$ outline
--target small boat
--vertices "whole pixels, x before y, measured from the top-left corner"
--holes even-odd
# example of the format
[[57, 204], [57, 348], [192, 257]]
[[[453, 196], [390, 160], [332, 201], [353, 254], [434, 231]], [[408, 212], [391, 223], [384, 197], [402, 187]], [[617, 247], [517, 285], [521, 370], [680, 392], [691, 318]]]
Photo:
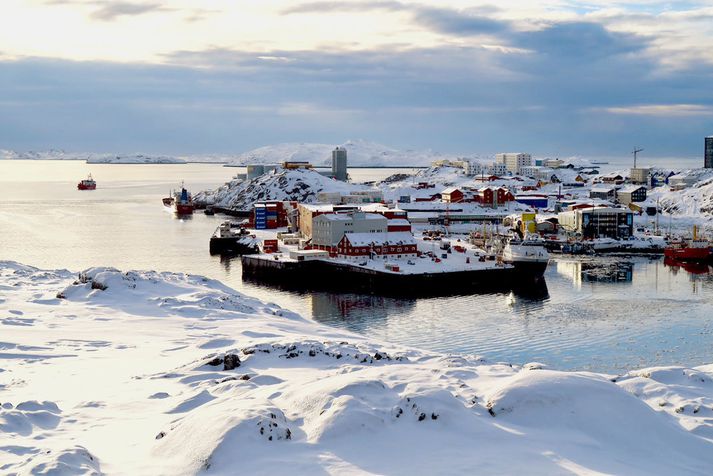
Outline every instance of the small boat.
[[227, 221], [218, 226], [210, 240], [209, 250], [211, 254], [250, 254], [259, 252], [258, 243], [254, 235], [253, 235], [241, 225], [230, 221]]
[[192, 196], [182, 183], [181, 190], [173, 193], [168, 197], [162, 199], [164, 206], [172, 208], [177, 215], [192, 215], [194, 210], [194, 205], [192, 200]]
[[711, 256], [711, 245], [707, 240], [698, 238], [698, 228], [694, 224], [693, 231], [693, 238], [689, 240], [680, 240], [671, 242], [664, 250], [664, 256], [678, 261], [707, 261]]
[[549, 254], [542, 239], [535, 236], [527, 235], [522, 240], [515, 237], [511, 237], [503, 249], [502, 256], [503, 262], [514, 265], [516, 269], [521, 270], [539, 277], [543, 275], [549, 262]]
[[612, 238], [604, 237], [599, 238], [595, 238], [588, 242], [592, 249], [596, 252], [600, 252], [621, 251], [626, 249], [631, 248], [632, 244], [625, 242]]
[[87, 179], [82, 180], [78, 183], [77, 188], [79, 190], [95, 190], [96, 188], [96, 183], [91, 174], [89, 174]]

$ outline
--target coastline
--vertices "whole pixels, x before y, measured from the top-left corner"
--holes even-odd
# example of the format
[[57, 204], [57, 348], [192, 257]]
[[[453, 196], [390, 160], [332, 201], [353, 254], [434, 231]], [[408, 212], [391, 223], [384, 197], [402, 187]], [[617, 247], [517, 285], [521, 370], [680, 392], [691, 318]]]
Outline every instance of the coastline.
[[380, 342], [312, 322], [290, 311], [242, 295], [219, 282], [193, 275], [93, 268], [80, 273], [41, 270], [13, 262], [0, 262], [0, 312], [3, 334], [0, 353], [0, 451], [3, 471], [10, 473], [55, 468], [73, 473], [106, 474], [224, 474], [236, 470], [263, 473], [288, 465], [292, 474], [325, 473], [451, 474], [468, 472], [545, 474], [602, 472], [636, 474], [703, 474], [713, 468], [713, 365], [691, 368], [671, 367], [636, 370], [617, 376], [586, 372], [560, 372], [538, 363], [511, 365], [472, 355], [444, 355]]

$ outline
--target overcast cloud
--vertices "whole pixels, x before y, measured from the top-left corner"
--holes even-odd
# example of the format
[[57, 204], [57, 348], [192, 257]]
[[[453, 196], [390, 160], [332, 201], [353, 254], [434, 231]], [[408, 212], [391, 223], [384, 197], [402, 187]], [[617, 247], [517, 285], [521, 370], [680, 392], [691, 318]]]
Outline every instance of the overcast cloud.
[[[424, 35], [423, 44], [395, 41], [365, 48], [351, 48], [335, 41], [308, 48], [216, 45], [168, 50], [156, 54], [153, 60], [118, 61], [113, 58], [85, 60], [14, 54], [6, 49], [0, 60], [0, 148], [31, 149], [59, 147], [71, 150], [134, 151], [169, 153], [238, 152], [266, 144], [290, 141], [340, 142], [358, 137], [400, 147], [425, 147], [454, 152], [494, 153], [505, 150], [524, 150], [543, 155], [613, 156], [626, 154], [633, 145], [643, 145], [652, 156], [698, 156], [704, 135], [713, 134], [713, 62], [694, 47], [683, 58], [661, 49], [662, 35], [650, 30], [650, 18], [677, 14], [686, 25], [692, 9], [709, 10], [696, 5], [674, 11], [642, 11], [632, 6], [628, 14], [641, 18], [641, 28], [621, 29], [605, 7], [574, 14], [563, 10], [561, 17], [518, 18], [504, 9], [485, 6], [467, 10], [396, 2], [363, 2], [360, 16], [375, 10], [397, 15], [404, 29]], [[284, 7], [274, 14], [283, 17], [352, 15], [358, 3], [312, 2]], [[95, 21], [120, 23], [166, 7], [161, 3], [111, 2], [114, 8]], [[87, 11], [87, 16], [97, 15], [97, 9]]]

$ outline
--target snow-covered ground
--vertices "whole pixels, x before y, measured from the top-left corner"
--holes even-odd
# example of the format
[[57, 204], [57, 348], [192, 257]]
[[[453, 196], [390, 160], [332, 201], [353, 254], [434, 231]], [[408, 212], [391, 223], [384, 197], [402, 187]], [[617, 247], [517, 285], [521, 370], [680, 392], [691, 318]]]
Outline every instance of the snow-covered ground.
[[181, 274], [90, 269], [78, 275], [67, 271], [43, 271], [12, 262], [0, 262], [0, 474], [276, 474], [467, 474], [710, 474], [713, 467], [713, 367], [645, 369], [618, 376], [581, 372], [560, 372], [535, 363], [519, 367], [474, 356], [443, 355], [395, 346], [319, 325], [275, 305], [262, 303], [206, 278]]

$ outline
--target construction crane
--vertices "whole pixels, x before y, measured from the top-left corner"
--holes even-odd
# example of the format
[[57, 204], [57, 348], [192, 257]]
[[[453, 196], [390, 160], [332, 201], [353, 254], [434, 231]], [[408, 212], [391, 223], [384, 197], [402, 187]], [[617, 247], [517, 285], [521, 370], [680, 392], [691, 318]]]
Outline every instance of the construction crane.
[[641, 148], [637, 148], [635, 147], [632, 153], [633, 153], [634, 157], [634, 168], [636, 168], [636, 164], [637, 156], [638, 153], [643, 151], [645, 149]]

